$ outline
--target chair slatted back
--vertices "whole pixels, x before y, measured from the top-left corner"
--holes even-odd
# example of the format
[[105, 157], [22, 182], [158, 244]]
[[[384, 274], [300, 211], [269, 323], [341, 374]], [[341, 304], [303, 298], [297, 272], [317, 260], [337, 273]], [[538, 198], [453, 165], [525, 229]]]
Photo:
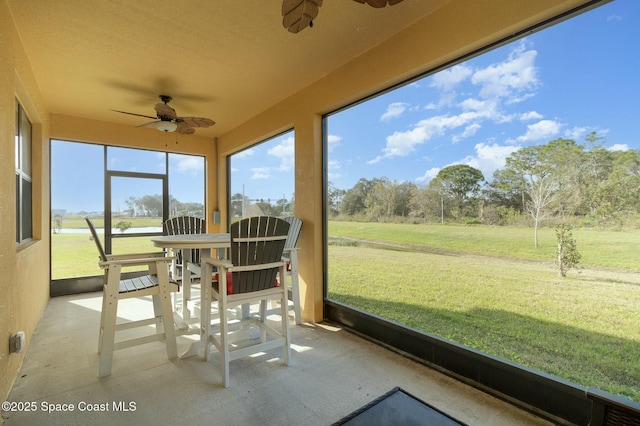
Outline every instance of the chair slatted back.
[[[230, 252], [231, 261], [234, 267], [267, 264], [281, 261], [286, 238], [290, 227], [289, 223], [279, 218], [268, 216], [258, 216], [244, 219], [231, 225], [230, 230], [231, 243]], [[233, 288], [233, 294], [244, 293], [273, 288], [279, 268], [275, 267], [250, 271], [233, 272], [232, 280]]]
[[285, 243], [285, 250], [288, 249], [295, 248], [301, 231], [302, 224], [302, 220], [294, 216], [293, 216], [283, 218], [291, 225], [290, 226], [286, 242]]
[[205, 221], [201, 218], [190, 216], [177, 216], [167, 220], [163, 224], [163, 234], [166, 235], [199, 234], [205, 232]]
[[[163, 235], [174, 235], [197, 234], [205, 233], [205, 221], [201, 218], [190, 216], [177, 216], [167, 220], [163, 224]], [[191, 259], [193, 263], [200, 263], [200, 251], [197, 249], [191, 249]], [[182, 257], [181, 252], [178, 252], [178, 263], [182, 263]]]
[[107, 258], [104, 250], [99, 238], [98, 237], [96, 230], [91, 220], [86, 216], [84, 218], [90, 230], [91, 234], [91, 238], [95, 243], [97, 247], [101, 261], [106, 262]]

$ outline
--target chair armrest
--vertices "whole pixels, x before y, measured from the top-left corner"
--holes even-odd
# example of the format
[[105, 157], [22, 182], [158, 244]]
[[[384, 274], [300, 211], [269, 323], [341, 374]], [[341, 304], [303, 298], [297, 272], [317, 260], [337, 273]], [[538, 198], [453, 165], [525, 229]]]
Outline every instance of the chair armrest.
[[154, 258], [161, 257], [165, 257], [166, 252], [148, 252], [144, 253], [120, 254], [114, 254], [106, 255], [108, 261], [119, 260], [133, 259]]
[[205, 262], [217, 267], [226, 269], [228, 271], [233, 272], [252, 271], [284, 266], [286, 262], [283, 260], [275, 262], [263, 264], [240, 266], [234, 266], [229, 260], [225, 259], [217, 259], [210, 257], [203, 257], [200, 262]]
[[201, 259], [201, 263], [207, 262], [208, 263], [214, 266], [218, 267], [222, 267], [228, 269], [232, 268], [233, 264], [227, 259], [220, 259], [209, 257], [202, 257]]
[[296, 254], [301, 250], [297, 247], [292, 247], [290, 248], [284, 248], [283, 253], [283, 257], [286, 261], [290, 261], [292, 256], [292, 254]]
[[106, 261], [100, 261], [99, 266], [103, 268], [108, 267], [112, 265], [129, 266], [151, 265], [157, 263], [157, 262], [170, 263], [175, 259], [175, 257], [161, 256], [163, 257], [155, 256], [153, 257], [137, 258], [115, 259], [110, 259]]

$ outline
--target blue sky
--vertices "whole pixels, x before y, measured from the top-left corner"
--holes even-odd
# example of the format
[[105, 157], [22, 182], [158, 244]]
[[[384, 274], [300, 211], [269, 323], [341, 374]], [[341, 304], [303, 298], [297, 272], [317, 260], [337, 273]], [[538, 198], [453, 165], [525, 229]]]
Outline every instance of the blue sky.
[[277, 136], [255, 146], [233, 155], [231, 159], [231, 195], [243, 194], [250, 199], [270, 199], [272, 204], [276, 204], [274, 200], [285, 198], [290, 201], [293, 197], [294, 189], [294, 134], [292, 130]]
[[[69, 212], [102, 212], [104, 208], [104, 147], [99, 145], [53, 141], [52, 146], [52, 209], [65, 209]], [[169, 154], [169, 190], [171, 195], [182, 202], [203, 202], [204, 192], [204, 161], [203, 157]], [[109, 147], [107, 161], [109, 170], [158, 174], [166, 173], [165, 153]], [[133, 182], [130, 178], [120, 177], [112, 178], [113, 207], [114, 211], [127, 209], [126, 200], [130, 197], [138, 198], [147, 195], [162, 194], [161, 180], [153, 179], [137, 179]]]
[[[583, 145], [585, 135], [593, 131], [605, 139], [604, 146], [612, 150], [640, 149], [638, 101], [640, 97], [640, 0], [617, 0], [605, 5], [385, 94], [330, 116], [328, 122], [329, 180], [339, 189], [349, 189], [361, 178], [380, 178], [426, 184], [443, 168], [452, 164], [467, 164], [480, 169], [488, 180], [511, 153], [524, 146], [546, 143], [557, 138], [569, 138]], [[293, 192], [293, 134], [287, 134], [246, 150], [232, 158], [232, 193], [243, 193], [250, 198], [277, 198]]]
[[[505, 158], [520, 147], [544, 143], [562, 136], [584, 144], [584, 136], [593, 130], [606, 139], [604, 146], [611, 150], [640, 149], [640, 110], [637, 105], [640, 98], [640, 0], [616, 0], [608, 4], [363, 103], [330, 116], [328, 122], [329, 179], [337, 188], [349, 189], [361, 178], [380, 178], [426, 184], [443, 168], [452, 164], [468, 164], [481, 170], [487, 179], [504, 164]], [[293, 132], [288, 132], [233, 156], [231, 162], [231, 194], [244, 193], [249, 199], [291, 199], [294, 189], [294, 147]], [[103, 160], [94, 157], [101, 147], [84, 145], [80, 153], [65, 151], [62, 146], [52, 152], [54, 163], [61, 162], [53, 171], [53, 208], [65, 208], [70, 211], [103, 209], [101, 195], [94, 188], [102, 188], [101, 173]], [[196, 200], [202, 190], [190, 184], [204, 178], [203, 165], [189, 157], [171, 156], [171, 191], [183, 202]], [[155, 154], [137, 158], [122, 150], [109, 161], [124, 170], [159, 172], [163, 166]], [[85, 176], [79, 183], [77, 176]]]
[[619, 0], [499, 48], [329, 117], [329, 180], [342, 189], [349, 189], [361, 178], [386, 177], [391, 180], [426, 184], [443, 168], [452, 164], [468, 164], [481, 170], [488, 180], [494, 171], [504, 165], [505, 158], [520, 147], [544, 143], [557, 138], [567, 138], [583, 144], [585, 135], [592, 131], [605, 138], [604, 146], [611, 150], [640, 149], [638, 126], [640, 115], [637, 103], [640, 98], [640, 3], [636, 0]]

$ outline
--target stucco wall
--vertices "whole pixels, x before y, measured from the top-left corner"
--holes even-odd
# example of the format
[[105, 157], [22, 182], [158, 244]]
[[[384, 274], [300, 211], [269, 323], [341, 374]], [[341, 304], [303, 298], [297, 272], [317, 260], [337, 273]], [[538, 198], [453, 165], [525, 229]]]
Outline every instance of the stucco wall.
[[[30, 342], [35, 328], [43, 313], [49, 298], [49, 212], [49, 183], [48, 124], [42, 100], [26, 54], [23, 50], [5, 2], [0, 1], [0, 118], [0, 214], [0, 398], [5, 399], [9, 392], [25, 356], [25, 351], [19, 354], [9, 354], [9, 338], [20, 330], [25, 332], [27, 347]], [[32, 168], [33, 190], [33, 241], [18, 247], [15, 242], [16, 219], [15, 210], [15, 180], [14, 153], [15, 101], [17, 97], [33, 124]]]

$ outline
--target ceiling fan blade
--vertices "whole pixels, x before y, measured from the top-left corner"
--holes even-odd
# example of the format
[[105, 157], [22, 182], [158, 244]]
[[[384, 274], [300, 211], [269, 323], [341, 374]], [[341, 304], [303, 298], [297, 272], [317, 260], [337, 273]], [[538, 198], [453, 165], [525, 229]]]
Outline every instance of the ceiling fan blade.
[[290, 32], [297, 33], [311, 24], [312, 20], [315, 19], [322, 4], [323, 0], [283, 0], [282, 8], [283, 26]]
[[179, 121], [177, 122], [178, 126], [175, 132], [182, 134], [191, 134], [195, 133], [195, 129], [186, 124], [184, 121]]
[[367, 4], [375, 8], [380, 8], [384, 7], [388, 4], [392, 6], [399, 3], [404, 0], [353, 0], [362, 4]]
[[180, 126], [183, 122], [186, 126], [193, 127], [201, 127], [203, 128], [212, 126], [216, 123], [212, 120], [207, 118], [199, 117], [180, 117], [176, 120]]
[[136, 126], [136, 128], [149, 127], [155, 127], [158, 122], [161, 122], [158, 120], [150, 122], [140, 125]]
[[167, 119], [175, 120], [177, 117], [176, 113], [174, 109], [168, 105], [163, 103], [158, 103], [155, 105], [155, 109], [158, 115], [158, 117], [169, 118]]
[[111, 111], [112, 111], [125, 114], [137, 116], [153, 119], [155, 119], [158, 117], [154, 117], [140, 114], [128, 112], [116, 110], [111, 109]]

